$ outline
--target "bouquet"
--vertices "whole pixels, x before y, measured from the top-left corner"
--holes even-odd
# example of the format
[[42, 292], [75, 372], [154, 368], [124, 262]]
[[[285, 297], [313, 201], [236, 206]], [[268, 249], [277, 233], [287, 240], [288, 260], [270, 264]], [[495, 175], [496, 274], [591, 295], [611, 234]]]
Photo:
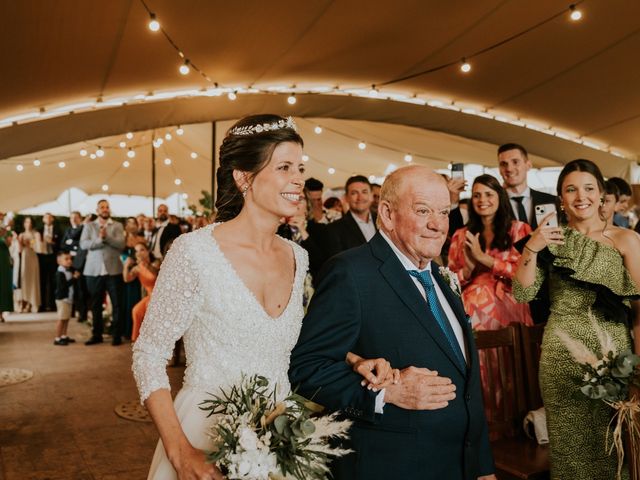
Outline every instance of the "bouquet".
[[275, 390], [270, 388], [268, 379], [259, 375], [243, 376], [240, 384], [232, 386], [229, 391], [221, 390], [221, 395], [208, 394], [212, 397], [200, 403], [201, 410], [209, 411], [208, 417], [216, 415], [209, 434], [214, 442], [214, 450], [208, 454], [208, 459], [216, 464], [230, 480], [240, 479], [253, 480], [283, 480], [290, 477], [299, 480], [312, 480], [325, 478], [329, 471], [328, 464], [330, 457], [340, 457], [352, 451], [329, 445], [329, 439], [345, 439], [352, 422], [336, 420], [336, 414], [319, 417], [312, 416], [323, 408], [292, 392], [284, 401], [277, 402]]
[[[640, 399], [628, 400], [631, 385], [640, 386], [640, 373], [636, 367], [640, 364], [640, 356], [634, 354], [629, 350], [618, 352], [617, 348], [609, 334], [603, 329], [598, 324], [593, 314], [589, 311], [589, 318], [600, 344], [600, 352], [593, 352], [580, 341], [573, 338], [566, 332], [560, 329], [556, 329], [556, 333], [579, 365], [583, 373], [583, 377], [577, 380], [581, 394], [596, 402], [603, 402], [613, 408], [614, 414], [610, 424], [615, 424], [613, 431], [613, 440], [609, 450], [610, 454], [615, 447], [618, 457], [618, 467], [617, 478], [620, 479], [624, 457], [623, 432], [627, 429], [630, 439], [629, 449], [635, 453], [636, 458], [640, 458]], [[638, 469], [634, 478], [640, 478], [640, 462], [636, 461], [630, 468]], [[607, 431], [607, 445], [609, 433]]]

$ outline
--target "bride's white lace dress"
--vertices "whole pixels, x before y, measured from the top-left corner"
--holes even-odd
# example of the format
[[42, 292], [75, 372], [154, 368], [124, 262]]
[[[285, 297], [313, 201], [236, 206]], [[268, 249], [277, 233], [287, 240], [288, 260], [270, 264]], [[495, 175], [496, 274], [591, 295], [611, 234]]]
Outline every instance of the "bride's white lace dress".
[[[212, 234], [216, 226], [212, 225], [178, 237], [164, 260], [140, 334], [133, 348], [133, 370], [142, 402], [155, 390], [170, 388], [166, 368], [176, 341], [183, 336], [187, 362], [182, 389], [176, 396], [174, 403], [182, 427], [190, 441], [197, 449], [210, 450], [210, 441], [205, 432], [210, 421], [197, 405], [208, 397], [206, 392], [219, 392], [219, 387], [227, 387], [239, 382], [242, 373], [264, 375], [277, 385], [281, 394], [287, 394], [290, 387], [287, 375], [290, 353], [298, 337], [303, 315], [303, 285], [308, 263], [306, 251], [294, 243], [288, 241], [294, 253], [296, 267], [294, 280], [288, 305], [278, 318], [270, 317], [249, 289], [244, 284], [218, 246]], [[150, 479], [158, 480], [177, 479], [176, 474], [164, 451], [160, 441], [156, 449], [149, 474]]]

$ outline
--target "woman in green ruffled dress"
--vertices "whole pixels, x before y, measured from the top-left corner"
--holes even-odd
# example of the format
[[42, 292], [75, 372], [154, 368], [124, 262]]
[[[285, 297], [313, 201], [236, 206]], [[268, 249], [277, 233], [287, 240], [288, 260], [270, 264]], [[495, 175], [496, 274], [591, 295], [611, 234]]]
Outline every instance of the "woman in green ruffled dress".
[[556, 333], [560, 328], [595, 352], [602, 350], [597, 335], [589, 318], [591, 312], [599, 326], [609, 333], [619, 352], [630, 349], [640, 352], [640, 290], [640, 237], [632, 231], [612, 226], [600, 217], [599, 210], [604, 192], [604, 179], [597, 166], [588, 160], [575, 160], [564, 166], [558, 180], [557, 190], [568, 225], [559, 227], [548, 226], [549, 215], [526, 243], [513, 284], [515, 298], [522, 302], [529, 302], [534, 298], [545, 276], [549, 277], [551, 309], [542, 344], [539, 379], [546, 412], [550, 443], [551, 478], [566, 480], [604, 480], [616, 478], [617, 459], [615, 454], [609, 456], [605, 440], [613, 410], [603, 403], [596, 405], [579, 391], [577, 382], [584, 374]]

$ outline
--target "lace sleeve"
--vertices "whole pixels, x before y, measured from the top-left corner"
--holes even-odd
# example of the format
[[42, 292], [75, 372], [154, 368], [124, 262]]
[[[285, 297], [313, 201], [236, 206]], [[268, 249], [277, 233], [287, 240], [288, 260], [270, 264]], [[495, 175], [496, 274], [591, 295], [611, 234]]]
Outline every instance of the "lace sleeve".
[[189, 252], [187, 241], [189, 234], [176, 239], [162, 264], [141, 329], [140, 335], [133, 347], [133, 371], [142, 403], [146, 400], [151, 393], [159, 389], [171, 389], [165, 367], [171, 356], [175, 343], [187, 329], [193, 320], [193, 316], [201, 299], [198, 276]]

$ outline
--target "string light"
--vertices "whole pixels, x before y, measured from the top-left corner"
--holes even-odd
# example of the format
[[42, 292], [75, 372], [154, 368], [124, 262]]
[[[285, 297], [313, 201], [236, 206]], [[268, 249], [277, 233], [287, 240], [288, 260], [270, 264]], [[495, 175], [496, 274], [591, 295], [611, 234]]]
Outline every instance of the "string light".
[[58, 163], [58, 167], [61, 168], [61, 169], [66, 167], [66, 163], [62, 161]]
[[287, 99], [288, 104], [292, 105], [296, 104], [297, 100], [295, 96], [295, 94], [291, 94]]
[[190, 156], [192, 159], [196, 159], [198, 156], [199, 155], [195, 152], [191, 152]]
[[335, 174], [335, 168], [331, 167], [327, 169], [328, 173], [332, 175]]
[[461, 62], [460, 70], [464, 73], [467, 73], [471, 71], [471, 65], [463, 58]]
[[134, 158], [136, 156], [136, 152], [131, 148], [129, 148], [127, 152], [127, 157], [130, 158]]
[[182, 182], [181, 179], [177, 178], [174, 180], [174, 184], [178, 186], [181, 185]]
[[183, 128], [179, 126], [176, 131], [176, 133], [178, 136], [182, 136], [184, 134], [184, 130]]
[[188, 75], [190, 73], [190, 69], [189, 64], [190, 63], [188, 59], [186, 59], [184, 63], [181, 66], [180, 64], [179, 70], [180, 74], [184, 76]]
[[103, 184], [101, 188], [103, 192], [104, 191], [105, 192], [109, 190], [109, 185], [105, 184]]
[[148, 26], [148, 27], [151, 31], [156, 32], [160, 30], [160, 24], [157, 20], [155, 14], [151, 13], [150, 16], [150, 20]]
[[407, 162], [412, 162], [413, 158], [412, 155], [408, 154], [407, 153], [404, 157], [404, 161]]
[[165, 139], [168, 141], [172, 140], [173, 137], [172, 136], [170, 133], [166, 133], [165, 135]]
[[129, 140], [133, 139], [133, 134], [132, 132], [128, 132], [126, 135], [126, 138]]
[[187, 198], [188, 200], [188, 195], [187, 193], [183, 193], [182, 196], [182, 198], [186, 200]]
[[22, 164], [18, 164], [17, 166], [16, 164], [16, 169], [18, 172], [22, 172], [24, 170], [24, 166]]
[[39, 159], [35, 159], [33, 160], [33, 164], [35, 167], [39, 167], [41, 165], [41, 161]]
[[79, 155], [83, 157], [87, 156], [88, 153], [86, 149], [82, 148], [84, 149], [81, 149], [79, 153], [81, 154]]
[[122, 165], [124, 168], [128, 168], [130, 166], [130, 162], [126, 160], [122, 163]]
[[98, 149], [95, 153], [96, 156], [100, 158], [104, 157], [105, 153], [103, 149], [99, 146], [98, 145]]
[[358, 144], [358, 148], [361, 150], [365, 150], [366, 148], [366, 143], [363, 141], [362, 141]]
[[164, 164], [168, 166], [171, 165], [172, 161], [170, 158], [165, 158], [164, 160]]
[[126, 143], [125, 141], [121, 141], [120, 143], [119, 141], [119, 147], [122, 148], [126, 148]]
[[309, 160], [309, 156], [305, 154], [302, 155], [302, 159], [305, 163], [306, 162]]
[[95, 153], [91, 153], [90, 156], [90, 157], [92, 160], [97, 158]]
[[157, 148], [159, 148], [164, 142], [162, 138], [157, 138], [152, 142], [154, 147]]
[[314, 132], [317, 134], [321, 134], [323, 130], [322, 127], [318, 126], [317, 125], [314, 129]]
[[577, 9], [575, 5], [572, 5], [568, 8], [570, 8], [570, 16], [571, 20], [575, 21], [579, 21], [582, 17], [582, 12], [578, 9]]
[[375, 85], [372, 85], [370, 90], [369, 91], [369, 96], [373, 98], [377, 98], [379, 94], [378, 90], [376, 89]]
[[228, 96], [228, 99], [233, 101], [236, 100], [237, 96], [237, 95], [236, 91], [231, 91], [233, 92], [229, 92], [227, 96]]

